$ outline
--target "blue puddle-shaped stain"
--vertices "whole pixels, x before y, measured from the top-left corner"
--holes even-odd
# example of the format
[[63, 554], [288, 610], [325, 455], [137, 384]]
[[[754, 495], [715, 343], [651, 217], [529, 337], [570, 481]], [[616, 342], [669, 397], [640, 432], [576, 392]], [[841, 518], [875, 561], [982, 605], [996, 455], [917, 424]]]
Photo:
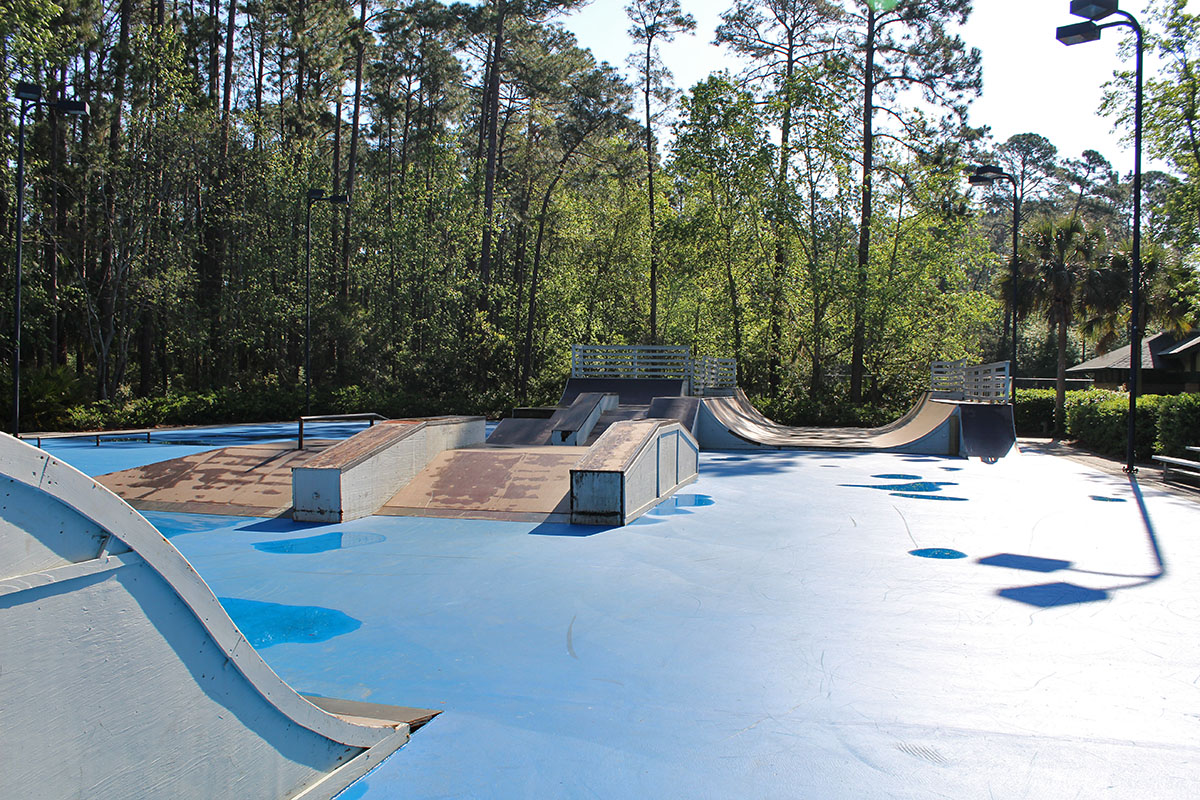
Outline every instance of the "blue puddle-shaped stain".
[[371, 533], [350, 533], [330, 532], [316, 536], [272, 541], [255, 542], [251, 545], [256, 549], [263, 552], [281, 554], [312, 554], [379, 543], [386, 540], [383, 535]]
[[697, 507], [713, 505], [715, 501], [710, 496], [701, 494], [684, 494], [672, 496], [647, 513], [647, 515], [662, 516], [678, 514], [688, 514], [692, 512], [686, 509]]
[[1096, 495], [1091, 495], [1090, 499], [1100, 502], [1105, 502], [1122, 503], [1127, 501], [1123, 498], [1115, 498]]
[[855, 488], [867, 488], [890, 492], [893, 496], [916, 499], [947, 501], [966, 501], [967, 498], [939, 494], [944, 486], [953, 486], [958, 484], [951, 482], [921, 481], [920, 476], [907, 474], [883, 474], [871, 476], [876, 479], [909, 481], [905, 483], [892, 483], [880, 485], [850, 484], [842, 485]]
[[909, 551], [910, 555], [926, 558], [941, 559], [961, 559], [967, 557], [965, 553], [953, 549], [943, 548], [925, 548]]
[[315, 606], [296, 606], [237, 598], [221, 597], [220, 602], [251, 645], [260, 649], [283, 643], [317, 643], [357, 630], [363, 625], [360, 621], [338, 610]]

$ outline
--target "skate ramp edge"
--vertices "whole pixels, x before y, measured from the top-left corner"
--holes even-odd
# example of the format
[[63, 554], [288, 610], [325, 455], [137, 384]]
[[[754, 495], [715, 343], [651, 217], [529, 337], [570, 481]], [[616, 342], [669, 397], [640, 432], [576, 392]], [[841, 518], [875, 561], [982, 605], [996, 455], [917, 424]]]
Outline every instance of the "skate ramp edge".
[[384, 422], [373, 426], [328, 449], [303, 465], [292, 469], [293, 520], [314, 522], [343, 522], [373, 514], [428, 465], [439, 452], [483, 443], [485, 434], [485, 418], [448, 416]]
[[34, 447], [0, 433], [0, 475], [8, 499], [0, 510], [0, 653], [4, 654], [0, 693], [4, 700], [4, 724], [0, 726], [0, 752], [5, 753], [5, 796], [110, 798], [167, 797], [189, 800], [216, 796], [318, 800], [332, 797], [408, 741], [410, 711], [389, 706], [355, 707], [361, 713], [327, 713], [295, 692], [266, 665], [186, 559], [146, 519], [99, 483]]
[[979, 457], [985, 460], [994, 460], [1004, 457], [1012, 449], [1016, 442], [1014, 413], [1012, 404], [965, 403], [960, 405], [962, 449], [962, 455], [970, 457]]
[[958, 404], [930, 399], [928, 394], [923, 395], [909, 412], [890, 424], [875, 429], [800, 427], [784, 426], [763, 416], [740, 391], [732, 397], [702, 399], [696, 437], [704, 449], [819, 449], [896, 452], [910, 454], [953, 456], [960, 455], [960, 434]]
[[697, 479], [699, 446], [691, 434], [678, 421], [657, 419], [618, 421], [609, 426], [578, 463], [570, 470], [571, 490], [571, 523], [577, 524], [622, 526], [634, 521], [681, 487]]

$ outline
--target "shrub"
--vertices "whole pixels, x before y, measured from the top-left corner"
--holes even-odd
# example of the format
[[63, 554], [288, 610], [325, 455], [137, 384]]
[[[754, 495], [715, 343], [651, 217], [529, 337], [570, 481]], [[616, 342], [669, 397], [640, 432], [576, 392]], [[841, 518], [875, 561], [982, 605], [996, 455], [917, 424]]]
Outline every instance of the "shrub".
[[1186, 450], [1187, 446], [1200, 446], [1200, 393], [1192, 393], [1164, 397], [1160, 399], [1156, 447], [1156, 452], [1166, 455], [1189, 458], [1194, 458], [1196, 454]]
[[[1066, 404], [1067, 434], [1083, 446], [1105, 455], [1122, 456], [1127, 450], [1128, 393], [1099, 390], [1089, 391], [1068, 393]], [[1158, 428], [1159, 409], [1165, 397], [1157, 395], [1143, 395], [1138, 399], [1135, 441], [1135, 458], [1147, 459], [1154, 451]]]
[[1018, 434], [1027, 435], [1046, 435], [1052, 433], [1054, 426], [1055, 389], [1016, 389], [1015, 427]]

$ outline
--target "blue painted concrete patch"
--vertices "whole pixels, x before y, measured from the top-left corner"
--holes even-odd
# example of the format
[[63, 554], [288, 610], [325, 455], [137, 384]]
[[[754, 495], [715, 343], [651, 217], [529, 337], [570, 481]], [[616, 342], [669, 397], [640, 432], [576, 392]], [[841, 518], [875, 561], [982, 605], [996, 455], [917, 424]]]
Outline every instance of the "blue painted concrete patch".
[[1097, 495], [1091, 495], [1090, 499], [1100, 502], [1122, 503], [1127, 501], [1123, 498], [1116, 498]]
[[296, 606], [238, 598], [220, 597], [220, 601], [232, 619], [253, 646], [260, 649], [287, 642], [296, 643], [317, 643], [357, 630], [363, 625], [360, 621], [338, 610], [317, 606]]
[[335, 531], [315, 536], [300, 538], [292, 538], [281, 540], [256, 542], [252, 544], [255, 549], [264, 552], [280, 554], [313, 554], [374, 544], [385, 541], [387, 537], [372, 533], [345, 533]]
[[925, 548], [908, 551], [912, 555], [924, 558], [941, 559], [959, 559], [966, 558], [966, 554], [954, 549], [942, 548]]
[[715, 501], [709, 495], [695, 494], [677, 494], [670, 497], [647, 513], [656, 516], [663, 516], [675, 514], [684, 514], [693, 513], [686, 509], [713, 505]]

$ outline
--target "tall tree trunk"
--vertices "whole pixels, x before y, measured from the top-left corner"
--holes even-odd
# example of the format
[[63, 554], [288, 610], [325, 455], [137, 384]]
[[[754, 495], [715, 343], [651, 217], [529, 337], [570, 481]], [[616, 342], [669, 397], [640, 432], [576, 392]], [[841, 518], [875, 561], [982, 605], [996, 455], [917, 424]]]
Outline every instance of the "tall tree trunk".
[[644, 107], [646, 123], [645, 136], [647, 167], [647, 185], [650, 261], [650, 344], [658, 343], [657, 309], [657, 290], [658, 252], [656, 230], [654, 177], [655, 167], [651, 110], [651, 75], [653, 36], [647, 36], [645, 63]]
[[862, 386], [864, 374], [865, 326], [866, 299], [870, 251], [870, 230], [872, 218], [873, 122], [873, 107], [876, 18], [873, 6], [868, 5], [863, 78], [863, 107], [862, 112], [863, 140], [862, 183], [859, 236], [855, 290], [853, 301], [853, 322], [851, 366], [850, 398], [852, 402], [860, 402], [862, 398]]
[[768, 389], [772, 395], [776, 394], [780, 385], [782, 354], [782, 322], [787, 261], [786, 226], [781, 223], [781, 218], [787, 205], [789, 194], [788, 172], [790, 157], [790, 142], [792, 107], [792, 81], [794, 70], [795, 30], [789, 27], [787, 34], [784, 79], [784, 101], [780, 129], [780, 148], [776, 190], [776, 210], [773, 222], [775, 243], [769, 328], [768, 363]]
[[1068, 336], [1067, 318], [1065, 313], [1059, 315], [1058, 325], [1057, 348], [1056, 392], [1055, 401], [1055, 427], [1056, 437], [1063, 437], [1065, 430], [1064, 409], [1066, 381], [1066, 363]]
[[[101, 270], [98, 296], [97, 365], [97, 393], [100, 400], [109, 399], [115, 389], [116, 381], [113, 359], [113, 347], [120, 335], [116, 309], [118, 300], [120, 267], [116, 252], [118, 233], [116, 191], [111, 170], [106, 174], [104, 190], [104, 223], [106, 228], [101, 255]], [[116, 165], [120, 158], [121, 126], [129, 57], [129, 39], [133, 0], [120, 0], [118, 14], [118, 45], [113, 56], [113, 110], [110, 124], [108, 148], [110, 164]]]
[[[353, 199], [357, 159], [365, 45], [365, 27], [367, 12], [367, 0], [360, 0], [360, 16], [355, 45], [356, 54], [355, 69], [355, 84], [345, 193], [349, 199]], [[352, 205], [348, 204], [345, 210], [342, 243], [343, 303], [348, 301], [348, 289], [350, 281], [351, 225]]]
[[500, 76], [503, 60], [504, 38], [504, 26], [507, 9], [507, 0], [497, 0], [496, 30], [492, 49], [493, 53], [486, 93], [487, 127], [487, 150], [485, 166], [485, 177], [483, 223], [479, 271], [482, 288], [480, 303], [481, 310], [488, 310], [492, 268], [493, 211], [499, 129], [499, 99]]

